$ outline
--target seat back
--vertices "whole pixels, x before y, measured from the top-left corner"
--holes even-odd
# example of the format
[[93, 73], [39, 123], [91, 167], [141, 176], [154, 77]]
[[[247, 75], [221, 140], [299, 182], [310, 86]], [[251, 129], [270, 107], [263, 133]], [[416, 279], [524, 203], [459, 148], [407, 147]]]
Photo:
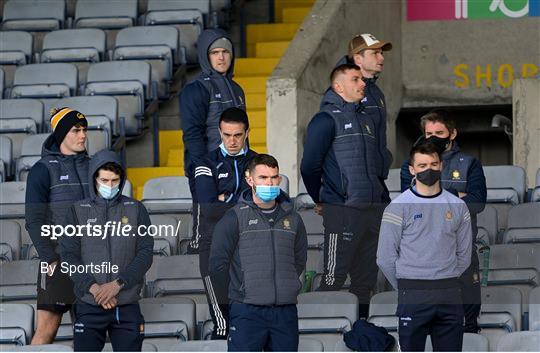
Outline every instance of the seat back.
[[536, 185], [531, 196], [531, 201], [534, 202], [540, 202], [540, 168], [539, 168], [536, 173], [536, 181], [535, 185]]
[[497, 352], [537, 352], [540, 346], [540, 331], [524, 331], [522, 332], [515, 332], [504, 335], [499, 339], [497, 346]]
[[7, 119], [31, 119], [35, 121], [35, 124], [38, 130], [42, 127], [43, 123], [44, 109], [43, 103], [36, 99], [4, 99], [0, 101], [0, 120]]
[[144, 184], [142, 201], [145, 205], [150, 213], [168, 213], [176, 211], [185, 213], [191, 211], [192, 202], [188, 179], [184, 176], [169, 176], [167, 177], [163, 177], [153, 178], [149, 180]]
[[503, 239], [503, 243], [527, 243], [529, 242], [540, 243], [540, 203], [526, 203], [514, 206], [509, 210], [508, 217], [507, 229], [504, 234]]
[[12, 142], [9, 137], [0, 135], [0, 159], [2, 163], [3, 171], [3, 177], [2, 181], [5, 181], [7, 176], [10, 176], [12, 173], [12, 165], [13, 157]]
[[74, 24], [74, 28], [91, 28], [114, 29], [122, 28], [135, 25], [137, 17], [137, 0], [78, 0], [76, 6]]
[[[147, 273], [146, 278], [152, 297], [157, 297], [173, 295], [200, 294], [204, 294], [204, 287], [199, 268], [198, 255], [179, 255], [175, 256], [170, 256], [154, 258], [154, 262]], [[170, 271], [171, 267], [178, 270]]]
[[540, 287], [535, 287], [529, 294], [529, 330], [534, 331], [540, 331]]
[[394, 168], [396, 169], [390, 169], [389, 172], [388, 177], [385, 183], [389, 191], [390, 197], [392, 199], [393, 199], [401, 194], [400, 169], [398, 168]]
[[65, 13], [65, 0], [8, 0], [4, 6], [2, 26], [3, 30], [47, 31], [63, 28], [64, 25]]
[[26, 344], [30, 342], [34, 331], [34, 310], [32, 306], [28, 304], [20, 304], [2, 303], [0, 306], [0, 316], [3, 318], [0, 321], [0, 325], [1, 339], [2, 343], [7, 343], [10, 341], [14, 345]]
[[54, 31], [47, 34], [44, 38], [41, 59], [41, 63], [58, 62], [98, 62], [103, 60], [105, 51], [106, 37], [105, 32], [99, 29], [93, 28], [87, 28], [85, 29], [69, 29]]
[[16, 261], [20, 259], [22, 242], [21, 237], [21, 227], [17, 222], [9, 220], [0, 220], [0, 250], [1, 248], [0, 259], [3, 261]]
[[13, 181], [11, 182], [6, 182], [0, 183], [0, 218], [13, 218], [24, 217], [25, 201], [26, 186], [26, 182]]
[[2, 31], [0, 34], [0, 43], [3, 43], [0, 47], [0, 65], [24, 65], [30, 63], [32, 59], [33, 36], [29, 33], [24, 31]]
[[526, 186], [526, 178], [524, 169], [518, 166], [489, 166], [483, 167], [486, 180], [487, 192], [487, 203], [509, 203], [514, 204], [523, 203], [524, 201]]
[[58, 98], [67, 96], [76, 95], [78, 83], [78, 74], [77, 67], [68, 63], [50, 63], [46, 64], [32, 64], [19, 67], [15, 73], [13, 87], [11, 93], [11, 98]]
[[196, 324], [195, 317], [195, 302], [188, 298], [145, 298], [140, 301], [141, 311], [145, 320], [145, 339], [152, 343], [151, 338], [165, 338], [170, 337], [175, 340], [186, 341], [195, 338], [195, 328]]
[[39, 260], [18, 260], [20, 261], [7, 262], [0, 264], [0, 270], [2, 274], [0, 277], [0, 301], [5, 302], [11, 301], [32, 300], [36, 298], [37, 275], [39, 266]]
[[477, 215], [477, 223], [478, 229], [477, 240], [485, 245], [495, 244], [498, 231], [498, 221], [497, 210], [492, 206], [486, 204], [483, 211]]

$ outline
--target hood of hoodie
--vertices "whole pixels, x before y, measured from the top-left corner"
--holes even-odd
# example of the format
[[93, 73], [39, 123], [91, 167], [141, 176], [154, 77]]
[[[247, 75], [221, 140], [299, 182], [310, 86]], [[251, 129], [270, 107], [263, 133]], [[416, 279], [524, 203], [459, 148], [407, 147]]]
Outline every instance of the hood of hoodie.
[[[122, 166], [121, 160], [119, 155], [113, 151], [107, 150], [102, 150], [98, 152], [91, 158], [89, 166], [89, 174], [88, 178], [89, 186], [89, 192], [91, 199], [96, 200], [105, 200], [98, 195], [95, 184], [96, 184], [95, 175], [99, 168], [108, 162], [112, 162], [120, 166]], [[111, 201], [117, 200], [121, 196], [123, 187], [125, 183], [126, 178], [126, 174], [124, 169], [122, 167], [122, 173], [120, 182], [119, 187], [120, 191], [118, 193]]]
[[[197, 44], [198, 48], [198, 57], [199, 63], [203, 73], [210, 76], [215, 75], [222, 75], [214, 70], [211, 65], [208, 56], [208, 50], [212, 43], [217, 39], [225, 37], [232, 43], [232, 41], [228, 34], [222, 29], [208, 29], [203, 31], [201, 35], [199, 36]], [[233, 51], [231, 60], [231, 64], [227, 72], [226, 76], [232, 77], [234, 69], [235, 53], [233, 44]]]
[[[280, 193], [276, 199], [276, 201], [282, 208], [285, 212], [289, 212], [294, 208], [289, 197], [283, 190], [280, 190]], [[240, 196], [238, 203], [243, 203], [253, 208], [258, 208], [258, 206], [254, 203], [253, 199], [252, 188], [250, 187], [243, 191]]]
[[321, 109], [331, 107], [335, 107], [344, 112], [359, 111], [363, 110], [363, 106], [361, 102], [355, 103], [350, 103], [345, 101], [340, 95], [335, 92], [329, 87], [324, 94], [320, 107]]

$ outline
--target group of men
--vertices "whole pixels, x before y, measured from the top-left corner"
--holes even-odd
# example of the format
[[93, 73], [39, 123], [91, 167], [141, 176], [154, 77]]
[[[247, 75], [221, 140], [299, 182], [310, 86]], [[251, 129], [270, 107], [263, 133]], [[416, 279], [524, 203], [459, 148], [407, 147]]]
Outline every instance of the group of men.
[[[384, 53], [393, 46], [365, 33], [350, 40], [348, 51], [332, 71], [319, 111], [308, 125], [300, 173], [324, 225], [324, 271], [318, 291], [340, 290], [350, 275], [350, 291], [358, 297], [360, 318], [367, 318], [379, 266], [393, 288], [399, 290], [399, 333], [401, 350], [423, 350], [428, 333], [436, 350], [460, 350], [463, 332], [477, 332], [480, 301], [477, 255], [473, 250], [476, 231], [476, 214], [482, 211], [486, 196], [485, 179], [479, 161], [459, 151], [455, 122], [442, 111], [433, 111], [421, 118], [422, 136], [415, 144], [402, 169], [402, 194], [391, 202], [385, 183], [393, 159], [386, 146], [386, 100], [376, 82], [384, 67]], [[249, 122], [243, 90], [232, 78], [235, 54], [231, 40], [222, 29], [205, 30], [198, 39], [198, 56], [202, 73], [181, 91], [180, 106], [185, 151], [184, 163], [193, 199], [193, 235], [188, 252], [199, 254], [199, 263], [214, 327], [212, 339], [227, 339], [230, 351], [274, 350], [295, 352], [298, 348], [298, 321], [296, 305], [307, 256], [306, 229], [287, 194], [281, 191], [278, 161], [268, 154], [258, 154], [249, 148]], [[142, 203], [120, 194], [127, 174], [116, 154], [102, 150], [90, 160], [85, 151], [87, 119], [80, 113], [65, 107], [51, 114], [52, 133], [43, 146], [42, 158], [30, 171], [27, 189], [26, 226], [42, 262], [48, 263], [49, 273], [38, 275], [38, 324], [32, 344], [52, 343], [63, 315], [74, 304], [74, 350], [102, 350], [108, 331], [114, 350], [141, 350], [145, 324], [138, 303], [143, 278], [152, 263], [153, 239], [143, 234], [133, 237], [62, 237], [58, 243], [41, 235], [42, 224], [81, 225], [116, 221], [125, 225], [150, 225], [150, 219]], [[67, 277], [57, 269], [59, 261], [78, 266], [104, 261], [118, 266], [118, 273], [77, 273]]]

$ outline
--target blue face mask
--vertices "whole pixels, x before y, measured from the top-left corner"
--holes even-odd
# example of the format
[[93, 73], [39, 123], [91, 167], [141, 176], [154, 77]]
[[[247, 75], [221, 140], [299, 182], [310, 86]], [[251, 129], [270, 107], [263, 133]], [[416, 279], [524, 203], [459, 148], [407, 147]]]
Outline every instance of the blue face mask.
[[246, 149], [245, 147], [236, 154], [234, 155], [230, 154], [227, 150], [224, 145], [224, 143], [221, 143], [220, 146], [219, 146], [224, 156], [237, 156], [244, 155], [246, 153]]
[[98, 190], [101, 196], [105, 199], [109, 200], [113, 198], [118, 194], [119, 190], [119, 184], [115, 186], [111, 187], [105, 185], [98, 182], [99, 188], [98, 186]]
[[257, 185], [255, 188], [256, 194], [258, 198], [264, 202], [269, 202], [276, 199], [280, 193], [280, 188], [279, 186]]

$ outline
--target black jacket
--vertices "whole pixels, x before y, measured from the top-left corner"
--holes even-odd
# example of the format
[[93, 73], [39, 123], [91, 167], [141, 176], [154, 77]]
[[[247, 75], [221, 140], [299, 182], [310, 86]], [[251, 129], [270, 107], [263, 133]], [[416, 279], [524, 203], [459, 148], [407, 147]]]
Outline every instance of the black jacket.
[[[144, 275], [152, 264], [153, 248], [153, 238], [144, 232], [151, 224], [149, 216], [143, 204], [137, 200], [124, 196], [120, 192], [110, 200], [103, 199], [95, 189], [95, 176], [99, 168], [108, 162], [114, 162], [121, 165], [120, 161], [114, 152], [104, 150], [97, 153], [92, 159], [90, 165], [89, 178], [92, 182], [90, 189], [90, 197], [74, 204], [66, 215], [66, 225], [84, 225], [101, 226], [106, 236], [90, 236], [83, 231], [82, 236], [60, 237], [60, 242], [62, 262], [72, 265], [83, 265], [107, 263], [118, 266], [118, 273], [75, 273], [71, 277], [78, 300], [89, 304], [98, 305], [88, 290], [93, 283], [103, 284], [119, 278], [126, 282], [117, 297], [119, 305], [134, 303], [140, 299], [139, 294], [144, 283]], [[111, 224], [124, 227], [130, 225], [131, 229], [128, 236], [116, 235], [122, 233], [113, 232], [111, 228], [107, 229], [102, 227], [109, 222], [116, 222]], [[120, 191], [125, 183], [125, 174], [121, 177]], [[139, 230], [139, 225], [146, 228]]]
[[[227, 212], [217, 224], [214, 230], [210, 256], [210, 275], [220, 286], [229, 288], [229, 300], [238, 302], [256, 305], [278, 305], [295, 304], [301, 285], [299, 277], [305, 268], [307, 256], [307, 240], [305, 228], [300, 216], [294, 211], [287, 195], [282, 192], [276, 200], [277, 204], [276, 211], [270, 216], [263, 213], [252, 200], [252, 192], [249, 188], [242, 194], [242, 198], [238, 204]], [[226, 283], [230, 276], [230, 283]]]

